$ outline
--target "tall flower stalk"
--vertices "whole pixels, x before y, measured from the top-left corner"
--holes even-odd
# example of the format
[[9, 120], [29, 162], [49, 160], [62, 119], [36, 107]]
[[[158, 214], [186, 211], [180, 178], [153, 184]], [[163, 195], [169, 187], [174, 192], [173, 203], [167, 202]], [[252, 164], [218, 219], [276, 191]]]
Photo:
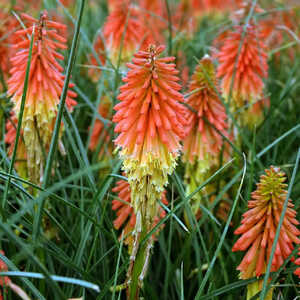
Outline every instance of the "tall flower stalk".
[[[27, 156], [27, 162], [29, 179], [35, 183], [41, 183], [43, 176], [43, 165], [44, 157], [49, 148], [53, 129], [57, 112], [57, 107], [62, 90], [64, 77], [62, 73], [63, 69], [56, 60], [62, 60], [65, 58], [58, 52], [58, 50], [67, 48], [65, 39], [57, 33], [61, 29], [65, 29], [65, 25], [49, 20], [47, 12], [45, 10], [41, 15], [39, 20], [23, 13], [21, 15], [25, 22], [27, 28], [15, 32], [16, 42], [13, 46], [17, 52], [11, 59], [12, 68], [10, 70], [11, 76], [8, 82], [8, 93], [13, 99], [15, 116], [19, 115], [27, 63], [29, 52], [30, 36], [34, 30], [35, 32], [29, 76], [29, 80], [22, 125], [23, 135]], [[68, 90], [68, 96], [67, 103], [70, 108], [76, 103], [72, 98], [76, 97], [76, 93]], [[59, 143], [61, 152], [65, 153], [61, 140]]]
[[[185, 169], [185, 182], [187, 186], [187, 194], [190, 194], [208, 178], [212, 167], [218, 164], [220, 154], [223, 148], [224, 144], [223, 136], [228, 137], [227, 129], [228, 127], [225, 109], [219, 97], [219, 83], [216, 76], [216, 72], [211, 58], [206, 54], [200, 61], [192, 77], [189, 88], [190, 94], [186, 100], [186, 104], [191, 108], [187, 112], [187, 119], [188, 123], [187, 130], [187, 135], [184, 140], [183, 156], [183, 160], [186, 164]], [[200, 205], [203, 202], [201, 193], [197, 193], [192, 200], [192, 210], [195, 215], [199, 215]], [[226, 147], [224, 153], [228, 156]]]
[[173, 62], [175, 57], [158, 58], [166, 47], [162, 46], [157, 47], [150, 45], [147, 51], [140, 51], [134, 55], [132, 63], [126, 64], [130, 70], [123, 80], [125, 84], [121, 86], [118, 98], [121, 102], [115, 106], [116, 113], [112, 119], [116, 124], [115, 130], [119, 135], [114, 142], [120, 150], [119, 154], [123, 161], [123, 167], [129, 182], [131, 190], [131, 201], [136, 217], [136, 222], [134, 232], [135, 237], [128, 274], [129, 289], [128, 294], [130, 299], [136, 299], [149, 261], [149, 253], [152, 246], [151, 238], [139, 249], [139, 243], [152, 228], [153, 219], [157, 214], [158, 207], [157, 202], [161, 197], [164, 187], [168, 182], [168, 175], [172, 173], [175, 167], [180, 148], [180, 141], [184, 138], [186, 122], [184, 116], [187, 109], [179, 102], [183, 101], [183, 96], [179, 91], [181, 87], [178, 83], [177, 71]]
[[[264, 96], [264, 82], [263, 80], [267, 78], [268, 74], [267, 57], [266, 48], [260, 37], [259, 28], [254, 25], [247, 25], [245, 32], [243, 32], [244, 26], [238, 25], [231, 31], [227, 33], [223, 45], [218, 54], [218, 58], [220, 63], [218, 69], [218, 77], [222, 78], [221, 86], [224, 97], [230, 105], [232, 112], [237, 113], [237, 119], [244, 125], [249, 125], [247, 121], [251, 121], [252, 119], [244, 115], [253, 114], [260, 114], [263, 110], [264, 105], [253, 107], [256, 103], [263, 104]], [[258, 121], [263, 118], [257, 118]]]
[[[231, 251], [247, 251], [242, 261], [238, 267], [241, 279], [247, 279], [255, 276], [259, 277], [265, 272], [271, 253], [276, 231], [283, 208], [284, 202], [287, 195], [286, 184], [285, 185], [286, 176], [279, 168], [271, 166], [270, 169], [265, 169], [266, 175], [262, 175], [256, 189], [252, 194], [252, 198], [248, 203], [249, 210], [243, 214], [242, 226], [235, 230], [235, 234], [241, 235], [234, 245]], [[292, 200], [288, 200], [288, 206], [280, 232], [276, 248], [271, 267], [271, 272], [277, 271], [283, 263], [286, 258], [291, 254], [294, 248], [294, 244], [300, 244], [299, 236], [300, 232], [296, 227], [299, 223], [296, 219], [296, 212], [293, 208]], [[248, 285], [247, 299], [249, 299], [261, 290], [262, 286], [262, 280]], [[272, 298], [272, 289], [267, 297]]]

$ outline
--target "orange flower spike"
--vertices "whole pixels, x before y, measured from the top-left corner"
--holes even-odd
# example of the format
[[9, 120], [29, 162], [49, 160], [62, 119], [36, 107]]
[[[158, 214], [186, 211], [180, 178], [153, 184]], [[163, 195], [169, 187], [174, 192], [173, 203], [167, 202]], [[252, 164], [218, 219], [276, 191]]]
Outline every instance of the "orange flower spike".
[[187, 111], [189, 123], [187, 131], [187, 135], [184, 141], [183, 160], [192, 164], [198, 161], [204, 162], [203, 171], [207, 170], [216, 160], [222, 148], [223, 142], [223, 138], [213, 127], [220, 131], [223, 135], [228, 136], [227, 129], [227, 116], [223, 105], [218, 95], [219, 85], [216, 75], [215, 69], [211, 58], [207, 55], [202, 59], [196, 68], [191, 80], [189, 91], [191, 93], [186, 102], [194, 111], [189, 110]]
[[[225, 99], [229, 100], [231, 84], [233, 79], [232, 99], [230, 102], [234, 110], [243, 107], [248, 101], [251, 105], [263, 97], [263, 90], [264, 86], [263, 79], [268, 77], [267, 55], [265, 50], [265, 46], [259, 37], [257, 27], [248, 24], [243, 41], [242, 40], [243, 30], [243, 26], [236, 26], [235, 31], [229, 32], [223, 46], [221, 48], [218, 58], [220, 63], [217, 72], [218, 77], [222, 78], [221, 86]], [[243, 44], [239, 54], [239, 49], [241, 40]], [[236, 70], [235, 79], [233, 77], [236, 66]]]
[[[237, 269], [241, 271], [240, 275], [242, 279], [247, 279], [256, 276], [260, 276], [265, 272], [266, 266], [270, 257], [272, 245], [274, 241], [276, 229], [278, 225], [285, 199], [287, 194], [285, 181], [287, 176], [277, 168], [272, 166], [265, 170], [266, 174], [261, 176], [260, 181], [257, 185], [257, 189], [252, 194], [252, 198], [248, 203], [249, 210], [243, 215], [242, 225], [234, 233], [242, 235], [233, 246], [232, 251], [247, 251], [246, 255]], [[279, 237], [271, 268], [271, 272], [277, 271], [280, 267], [286, 258], [290, 255], [294, 248], [294, 244], [300, 244], [299, 236], [300, 232], [296, 227], [299, 223], [296, 219], [296, 212], [293, 208], [292, 200], [289, 200], [285, 218], [281, 228]]]
[[[117, 217], [113, 222], [115, 229], [119, 230], [123, 226], [123, 230], [125, 239], [125, 242], [131, 249], [133, 240], [132, 233], [135, 227], [136, 221], [136, 215], [132, 206], [131, 205], [131, 191], [130, 186], [128, 182], [124, 180], [119, 180], [116, 185], [112, 190], [113, 192], [118, 194], [118, 199], [114, 199], [112, 202], [112, 208], [116, 213]], [[166, 214], [165, 210], [160, 206], [159, 206], [157, 215], [153, 218], [152, 225], [152, 229]], [[164, 191], [161, 197], [161, 202], [165, 205], [169, 205], [166, 197], [166, 191]], [[157, 230], [153, 238], [159, 233]], [[161, 229], [164, 227], [162, 226], [159, 228]]]
[[187, 109], [178, 101], [183, 101], [183, 96], [178, 91], [182, 87], [176, 82], [180, 79], [176, 76], [178, 72], [175, 68], [174, 57], [157, 58], [165, 50], [165, 46], [149, 46], [149, 51], [138, 51], [131, 63], [126, 65], [131, 69], [124, 80], [125, 84], [121, 87], [118, 98], [121, 102], [115, 106], [116, 113], [113, 120], [116, 124], [115, 131], [120, 133], [114, 143], [121, 149], [120, 156], [124, 160], [123, 164], [132, 192], [132, 205], [137, 213], [142, 200], [146, 195], [149, 200], [148, 204], [154, 209], [164, 187], [167, 183], [167, 176], [173, 172], [180, 149], [180, 141], [185, 135], [185, 129], [186, 121], [184, 117]]
[[[15, 32], [15, 36], [18, 38], [13, 46], [17, 51], [15, 55], [11, 58], [12, 69], [10, 70], [11, 76], [8, 82], [8, 93], [12, 98], [14, 105], [14, 113], [18, 116], [20, 108], [30, 44], [29, 36], [35, 31], [27, 94], [24, 111], [22, 127], [24, 134], [24, 141], [28, 156], [27, 160], [29, 176], [32, 181], [38, 183], [42, 177], [43, 169], [42, 164], [43, 158], [41, 142], [46, 152], [50, 144], [53, 127], [57, 111], [57, 107], [64, 83], [63, 68], [58, 64], [57, 59], [62, 60], [65, 58], [56, 50], [60, 49], [66, 49], [66, 39], [60, 36], [56, 30], [65, 29], [65, 25], [49, 20], [45, 10], [38, 20], [22, 12], [21, 16], [25, 21], [27, 28]], [[77, 103], [71, 98], [77, 97], [75, 93], [69, 89], [66, 102], [68, 107], [71, 107]]]
[[103, 35], [106, 43], [107, 52], [112, 63], [116, 65], [118, 63], [119, 55], [122, 45], [121, 62], [127, 62], [131, 59], [132, 55], [136, 52], [145, 38], [145, 31], [142, 23], [139, 18], [140, 14], [136, 7], [127, 0], [123, 0], [114, 5], [113, 9], [110, 13], [104, 25], [103, 31]]
[[[212, 167], [218, 163], [218, 158], [223, 146], [223, 139], [221, 133], [225, 136], [228, 136], [227, 129], [228, 127], [225, 109], [218, 95], [219, 87], [219, 83], [216, 76], [216, 72], [211, 57], [207, 55], [201, 59], [192, 76], [189, 88], [190, 95], [185, 101], [190, 108], [187, 112], [188, 127], [186, 126], [187, 135], [183, 142], [183, 160], [185, 163], [185, 173], [184, 177], [186, 186], [186, 193], [190, 194], [204, 181], [211, 175]], [[192, 211], [195, 216], [201, 216], [200, 204], [203, 204], [203, 196], [208, 193], [207, 187], [192, 197], [191, 204]], [[224, 153], [228, 157], [228, 147], [226, 147]], [[190, 223], [186, 215], [186, 224]], [[220, 133], [215, 130], [220, 130]]]

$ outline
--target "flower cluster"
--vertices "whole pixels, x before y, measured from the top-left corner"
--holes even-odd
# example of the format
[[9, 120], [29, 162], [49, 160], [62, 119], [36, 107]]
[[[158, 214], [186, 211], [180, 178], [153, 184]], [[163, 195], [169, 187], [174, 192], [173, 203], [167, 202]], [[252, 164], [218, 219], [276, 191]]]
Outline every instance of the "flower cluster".
[[[186, 164], [185, 173], [185, 180], [187, 187], [187, 194], [192, 193], [204, 180], [208, 178], [212, 167], [218, 163], [219, 157], [224, 144], [222, 135], [228, 137], [227, 129], [228, 127], [225, 109], [219, 97], [220, 90], [214, 66], [211, 58], [207, 54], [199, 62], [191, 79], [189, 89], [189, 95], [185, 102], [189, 108], [186, 119], [188, 123], [186, 127], [187, 135], [184, 140], [183, 156], [183, 160]], [[202, 196], [204, 189], [194, 196], [191, 202], [192, 210], [196, 216], [200, 214], [200, 205], [202, 202]]]
[[184, 141], [183, 159], [193, 165], [197, 161], [203, 161], [202, 170], [205, 170], [216, 162], [217, 159], [223, 145], [223, 135], [228, 138], [227, 130], [228, 126], [226, 122], [227, 117], [226, 114], [225, 109], [219, 97], [220, 90], [214, 67], [212, 60], [209, 56], [205, 56], [199, 63], [195, 70], [190, 82], [189, 95], [186, 102], [191, 109], [187, 110], [188, 118], [187, 135]]
[[267, 55], [265, 51], [265, 46], [259, 38], [258, 30], [255, 26], [249, 25], [243, 34], [243, 26], [236, 26], [235, 30], [229, 33], [222, 46], [218, 55], [219, 63], [217, 76], [223, 79], [221, 84], [223, 93], [226, 100], [231, 102], [233, 108], [236, 109], [240, 108], [248, 104], [252, 105], [263, 97], [263, 92], [264, 84], [262, 79], [267, 78]]
[[[26, 148], [29, 177], [32, 181], [38, 183], [42, 180], [43, 170], [43, 151], [47, 151], [49, 147], [59, 101], [64, 81], [63, 68], [58, 64], [57, 59], [63, 60], [64, 58], [57, 50], [67, 48], [65, 39], [58, 34], [57, 30], [65, 28], [65, 25], [49, 20], [45, 10], [38, 21], [27, 14], [20, 14], [25, 21], [27, 28], [15, 32], [18, 41], [13, 45], [17, 52], [11, 59], [12, 68], [10, 70], [11, 76], [8, 82], [8, 93], [13, 99], [15, 116], [19, 115], [22, 96], [23, 92], [27, 61], [29, 56], [30, 36], [34, 33], [34, 41], [32, 51], [32, 56], [29, 75], [29, 80], [22, 125], [24, 142]], [[76, 97], [75, 93], [69, 89], [67, 103], [71, 107], [76, 103], [72, 98]]]
[[[285, 175], [279, 168], [271, 166], [270, 169], [265, 169], [266, 175], [261, 176], [260, 181], [257, 185], [257, 189], [252, 194], [252, 199], [248, 203], [249, 210], [243, 214], [242, 226], [235, 230], [235, 234], [241, 234], [241, 236], [236, 242], [233, 247], [232, 251], [247, 251], [247, 252], [238, 268], [241, 272], [241, 278], [246, 279], [256, 276], [260, 276], [264, 273], [271, 254], [271, 249], [274, 241], [276, 229], [278, 226], [280, 217], [287, 194], [285, 181], [286, 179]], [[300, 244], [299, 236], [300, 232], [296, 227], [299, 223], [296, 219], [296, 212], [293, 208], [292, 200], [288, 199], [288, 207], [285, 214], [274, 256], [272, 261], [271, 272], [278, 270], [286, 258], [290, 255], [294, 248], [294, 244]]]
[[138, 51], [131, 63], [126, 65], [131, 69], [124, 80], [125, 84], [120, 88], [121, 94], [117, 97], [121, 102], [115, 106], [116, 113], [112, 119], [116, 123], [115, 132], [120, 133], [114, 143], [121, 149], [120, 155], [123, 159], [124, 168], [132, 190], [132, 204], [136, 212], [140, 209], [141, 197], [147, 196], [149, 207], [147, 214], [155, 215], [156, 199], [159, 199], [167, 180], [167, 176], [173, 171], [180, 148], [180, 140], [184, 138], [186, 121], [184, 115], [186, 110], [182, 104], [183, 97], [178, 91], [180, 87], [177, 76], [178, 72], [175, 68], [174, 57], [158, 58], [165, 48], [163, 46], [155, 47], [151, 45], [147, 51]]

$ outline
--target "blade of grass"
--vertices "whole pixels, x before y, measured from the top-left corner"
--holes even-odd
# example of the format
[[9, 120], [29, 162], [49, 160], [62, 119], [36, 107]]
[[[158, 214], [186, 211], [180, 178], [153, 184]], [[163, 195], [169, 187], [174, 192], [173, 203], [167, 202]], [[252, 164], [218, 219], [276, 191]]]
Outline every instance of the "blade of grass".
[[[20, 111], [18, 117], [18, 123], [16, 133], [15, 142], [9, 169], [8, 174], [11, 175], [13, 170], [14, 164], [15, 162], [17, 149], [20, 136], [24, 110], [25, 108], [25, 104], [28, 87], [30, 68], [32, 56], [32, 51], [34, 39], [35, 31], [35, 27], [34, 25], [32, 32], [29, 51], [26, 69], [24, 84], [22, 98], [21, 97], [21, 102]], [[4, 213], [5, 207], [7, 200], [8, 192], [11, 179], [10, 176], [6, 182], [6, 184], [4, 194], [2, 201], [1, 208], [1, 218], [5, 219], [5, 215]]]
[[[83, 166], [81, 167], [87, 166], [89, 169], [90, 165], [90, 164], [83, 144], [79, 133], [73, 118], [72, 119], [71, 113], [67, 110], [65, 110], [65, 115], [71, 125], [71, 127], [73, 130], [74, 135], [72, 135], [67, 125], [66, 129], [71, 137], [75, 136], [74, 137], [77, 143], [77, 146], [74, 142], [76, 148], [80, 154], [82, 158], [82, 160], [80, 157], [79, 163]], [[90, 183], [90, 187], [95, 191], [96, 190], [95, 185], [95, 180], [92, 173], [88, 172], [87, 176]]]
[[[47, 157], [45, 170], [43, 178], [43, 188], [47, 188], [51, 172], [52, 166], [54, 159], [54, 155], [56, 151], [59, 135], [60, 128], [68, 89], [73, 65], [74, 65], [77, 46], [79, 35], [85, 0], [81, 0], [81, 2], [78, 19], [76, 23], [75, 33], [73, 39], [67, 67], [66, 75], [58, 109], [58, 111], [55, 123], [54, 130], [51, 141], [48, 157]], [[36, 241], [40, 232], [40, 227], [42, 217], [43, 209], [45, 200], [42, 200], [38, 206], [37, 215], [34, 220], [33, 233], [33, 240]]]
[[256, 159], [261, 157], [262, 156], [278, 143], [283, 139], [295, 131], [300, 128], [300, 124], [299, 124], [295, 126], [282, 135], [266, 147], [257, 154], [255, 159], [253, 160], [256, 161]]
[[[67, 277], [54, 275], [50, 275], [50, 278], [54, 281], [58, 282], [62, 282], [76, 285], [95, 290], [95, 291], [100, 292], [100, 289], [98, 285], [88, 282], [87, 281], [74, 278]], [[11, 271], [6, 271], [8, 272], [0, 272], [0, 276], [22, 277], [34, 278], [41, 279], [45, 279], [45, 277], [43, 274], [34, 272]]]
[[[55, 191], [60, 190], [62, 186], [63, 186], [70, 181], [80, 178], [83, 174], [87, 172], [87, 169], [83, 169], [74, 174], [73, 174], [66, 178], [62, 181], [57, 183], [50, 188], [46, 190], [39, 187], [39, 189], [41, 192], [35, 200], [29, 193], [28, 196], [31, 201], [26, 201], [21, 209], [18, 210], [11, 218], [7, 220], [7, 223], [11, 224], [19, 222], [20, 218], [28, 212], [32, 210], [33, 207], [37, 205], [43, 200], [48, 197], [50, 197], [55, 200], [59, 200], [74, 208], [76, 207], [62, 198], [54, 194]], [[92, 221], [95, 226], [99, 226], [95, 220], [85, 212], [83, 212], [78, 208], [76, 209], [83, 214], [91, 221]], [[24, 187], [18, 185], [14, 182], [11, 182], [20, 189]], [[14, 177], [22, 182], [26, 183], [28, 181], [18, 178]], [[91, 167], [91, 170], [97, 170], [98, 166]], [[0, 232], [0, 241], [2, 236], [2, 232]], [[118, 163], [117, 168], [121, 167]], [[116, 172], [119, 170], [115, 168]], [[103, 191], [107, 191], [104, 188]], [[28, 193], [25, 191], [24, 189], [24, 193]]]
[[186, 299], [184, 297], [184, 290], [183, 275], [183, 261], [181, 264], [180, 279], [180, 290], [181, 294], [179, 295], [181, 295], [180, 299], [182, 300]]
[[282, 224], [283, 224], [284, 218], [288, 204], [288, 202], [294, 183], [299, 163], [300, 157], [300, 149], [299, 147], [296, 160], [294, 168], [286, 197], [281, 214], [275, 236], [273, 244], [271, 249], [271, 253], [268, 262], [266, 272], [264, 278], [263, 285], [260, 297], [261, 300], [264, 300], [267, 292], [267, 284], [269, 277], [272, 263], [277, 244], [279, 237]]
[[113, 286], [113, 290], [112, 299], [114, 300], [115, 298], [115, 296], [117, 281], [118, 276], [120, 261], [123, 245], [124, 233], [124, 231], [122, 231], [121, 240], [119, 250], [117, 262], [115, 274]]
[[238, 288], [243, 287], [258, 280], [257, 278], [250, 278], [252, 279], [242, 280], [241, 280], [225, 286], [219, 289], [217, 289], [208, 294], [202, 296], [197, 300], [207, 300], [226, 293]]
[[238, 190], [231, 210], [227, 220], [226, 223], [224, 230], [221, 237], [217, 248], [206, 273], [204, 278], [198, 290], [196, 295], [195, 300], [199, 300], [200, 297], [208, 280], [212, 270], [215, 262], [223, 244], [226, 235], [232, 218], [239, 199], [246, 172], [246, 168], [247, 164], [246, 163], [246, 158], [244, 154], [244, 164], [242, 177], [240, 185]]

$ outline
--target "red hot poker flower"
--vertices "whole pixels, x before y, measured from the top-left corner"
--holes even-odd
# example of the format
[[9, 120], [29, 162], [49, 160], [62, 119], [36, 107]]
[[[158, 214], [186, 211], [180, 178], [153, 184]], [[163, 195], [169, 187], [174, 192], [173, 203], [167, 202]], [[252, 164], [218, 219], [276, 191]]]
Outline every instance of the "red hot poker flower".
[[[122, 101], [115, 106], [116, 113], [113, 120], [117, 124], [114, 131], [120, 133], [115, 142], [118, 147], [122, 148], [121, 156], [124, 160], [124, 168], [131, 186], [132, 191], [133, 207], [138, 210], [139, 197], [146, 191], [150, 203], [154, 204], [157, 198], [159, 199], [164, 186], [167, 182], [167, 175], [171, 173], [175, 166], [175, 161], [180, 149], [180, 141], [185, 135], [185, 131], [184, 127], [186, 123], [184, 116], [186, 109], [178, 102], [183, 101], [183, 97], [178, 91], [182, 87], [176, 82], [180, 79], [176, 76], [178, 72], [175, 68], [174, 57], [158, 58], [165, 48], [164, 46], [155, 47], [150, 46], [148, 51], [141, 51], [137, 53], [131, 63], [126, 65], [131, 69], [124, 80], [125, 84], [120, 89], [120, 94], [117, 98]], [[151, 180], [147, 179], [147, 176], [151, 176]], [[151, 185], [150, 189], [147, 184]]]
[[[190, 108], [187, 112], [187, 118], [188, 122], [187, 131], [187, 135], [184, 140], [183, 159], [185, 163], [185, 173], [184, 177], [186, 186], [186, 193], [190, 195], [200, 184], [211, 176], [212, 167], [218, 163], [220, 153], [223, 146], [223, 139], [222, 134], [228, 138], [227, 127], [227, 118], [225, 109], [218, 95], [219, 89], [219, 84], [215, 73], [215, 69], [211, 58], [207, 54], [201, 60], [196, 68], [191, 80], [189, 89], [190, 95], [186, 101]], [[200, 204], [204, 204], [204, 195], [207, 194], [208, 185], [202, 191], [195, 194], [191, 200], [191, 207], [192, 211], [196, 216], [200, 216]], [[224, 152], [228, 157], [227, 146]], [[189, 223], [188, 218], [186, 218], [188, 225]]]
[[160, 45], [157, 49], [151, 45], [148, 52], [142, 51], [137, 53], [131, 63], [126, 65], [131, 69], [128, 73], [127, 77], [123, 80], [126, 84], [120, 88], [121, 92], [118, 98], [122, 102], [115, 106], [116, 113], [113, 119], [117, 124], [115, 131], [121, 134], [115, 141], [116, 145], [122, 147], [125, 153], [131, 157], [143, 163], [147, 160], [147, 155], [152, 155], [156, 158], [165, 159], [170, 151], [174, 155], [178, 153], [180, 146], [179, 141], [185, 136], [185, 131], [183, 126], [186, 122], [183, 115], [187, 110], [178, 102], [183, 101], [183, 96], [178, 92], [180, 86], [176, 81], [180, 80], [177, 76], [178, 72], [175, 68], [175, 64], [169, 63], [174, 61], [175, 57], [158, 58], [157, 56], [162, 53], [165, 47]]
[[192, 39], [193, 35], [198, 26], [195, 16], [195, 11], [190, 0], [185, 0], [180, 2], [179, 2], [176, 8], [176, 11], [173, 17], [173, 23], [177, 30], [179, 32], [183, 33], [185, 38]]
[[225, 109], [218, 95], [219, 87], [215, 72], [215, 69], [211, 58], [207, 55], [202, 59], [196, 68], [191, 81], [189, 89], [190, 95], [185, 102], [195, 111], [188, 110], [187, 112], [188, 118], [187, 135], [184, 141], [184, 154], [183, 159], [191, 164], [195, 163], [197, 161], [201, 161], [207, 166], [206, 169], [210, 166], [217, 160], [223, 144], [223, 138], [215, 129], [219, 130], [224, 136], [228, 136], [227, 131], [228, 126]]
[[[241, 278], [246, 279], [255, 276], [260, 276], [265, 272], [266, 266], [270, 257], [271, 251], [283, 206], [287, 194], [286, 187], [287, 185], [283, 183], [286, 179], [285, 174], [279, 168], [271, 167], [265, 170], [266, 174], [261, 176], [260, 181], [257, 185], [257, 189], [252, 194], [252, 198], [248, 203], [249, 210], [243, 214], [242, 224], [235, 232], [235, 234], [241, 234], [241, 236], [234, 245], [232, 251], [247, 251], [246, 255], [237, 269], [241, 271]], [[298, 237], [300, 232], [296, 227], [299, 223], [296, 219], [296, 212], [293, 208], [294, 206], [290, 199], [281, 229], [271, 268], [271, 272], [278, 270], [286, 258], [290, 255], [294, 248], [294, 244], [299, 244], [300, 240]]]
[[[235, 31], [229, 32], [225, 41], [218, 55], [220, 64], [218, 68], [217, 76], [223, 79], [221, 85], [225, 99], [229, 99], [231, 84], [233, 79], [234, 79], [231, 104], [234, 109], [240, 108], [248, 103], [252, 104], [263, 97], [263, 92], [264, 84], [262, 79], [266, 78], [268, 73], [267, 59], [267, 55], [265, 50], [265, 46], [259, 37], [258, 30], [255, 26], [249, 25], [246, 29], [244, 39], [242, 40], [243, 30], [243, 26], [236, 26]], [[242, 41], [242, 47], [239, 54], [239, 48]], [[235, 77], [233, 78], [235, 67], [236, 69]]]
[[[62, 74], [63, 68], [58, 64], [57, 59], [61, 60], [64, 58], [56, 49], [67, 49], [66, 40], [57, 33], [57, 30], [66, 28], [65, 26], [56, 22], [50, 21], [45, 10], [38, 21], [27, 14], [20, 14], [29, 26], [25, 29], [16, 31], [15, 35], [18, 37], [18, 41], [12, 46], [18, 51], [11, 59], [12, 68], [10, 69], [11, 77], [8, 81], [8, 94], [12, 96], [16, 117], [19, 113], [29, 52], [30, 41], [29, 37], [35, 29], [35, 31], [27, 94], [23, 118], [22, 128], [24, 133], [24, 140], [27, 151], [29, 175], [31, 180], [38, 183], [42, 174], [43, 153], [42, 152], [41, 143], [47, 152], [50, 143], [59, 100], [64, 82], [64, 77]], [[68, 106], [72, 106], [76, 103], [72, 98], [76, 97], [76, 93], [69, 90], [66, 101]]]

